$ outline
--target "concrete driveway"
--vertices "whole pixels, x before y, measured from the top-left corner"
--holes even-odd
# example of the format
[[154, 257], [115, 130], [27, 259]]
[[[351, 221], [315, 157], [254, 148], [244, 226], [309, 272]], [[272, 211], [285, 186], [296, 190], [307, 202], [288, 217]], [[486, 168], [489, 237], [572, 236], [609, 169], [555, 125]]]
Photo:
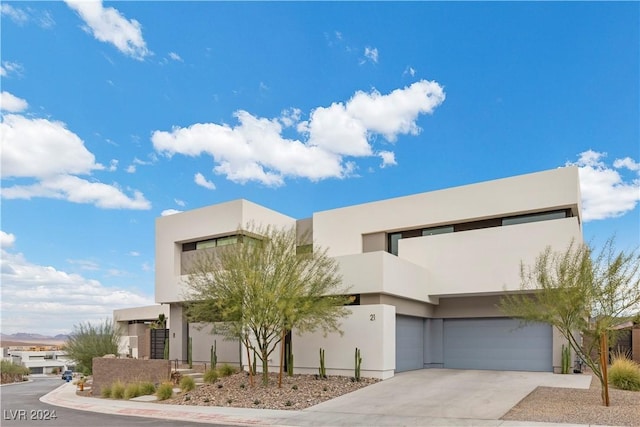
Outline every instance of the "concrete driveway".
[[589, 388], [592, 376], [575, 374], [571, 375], [531, 372], [434, 369], [426, 369], [400, 373], [390, 379], [315, 406], [304, 411], [338, 414], [359, 414], [365, 417], [378, 415], [415, 418], [452, 419], [497, 420], [538, 386], [574, 388]]

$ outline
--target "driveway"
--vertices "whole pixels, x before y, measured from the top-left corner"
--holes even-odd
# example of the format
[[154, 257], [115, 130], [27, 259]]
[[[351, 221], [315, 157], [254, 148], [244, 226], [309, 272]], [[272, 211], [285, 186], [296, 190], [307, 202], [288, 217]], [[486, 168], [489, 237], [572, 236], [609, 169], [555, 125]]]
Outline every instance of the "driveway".
[[400, 373], [390, 379], [315, 406], [304, 411], [327, 413], [358, 414], [365, 416], [378, 415], [402, 417], [496, 420], [500, 418], [538, 386], [576, 388], [589, 388], [592, 376], [575, 374], [567, 375], [533, 372], [434, 369], [426, 369]]

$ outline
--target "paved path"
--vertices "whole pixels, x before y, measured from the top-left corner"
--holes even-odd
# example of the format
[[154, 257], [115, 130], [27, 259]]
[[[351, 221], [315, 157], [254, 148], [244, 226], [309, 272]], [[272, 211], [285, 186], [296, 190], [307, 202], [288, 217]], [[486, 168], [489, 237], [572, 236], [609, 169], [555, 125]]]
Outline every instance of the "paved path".
[[217, 424], [252, 426], [268, 425], [273, 426], [477, 426], [510, 427], [539, 426], [585, 426], [576, 424], [561, 424], [506, 421], [498, 419], [538, 386], [588, 388], [592, 377], [580, 375], [556, 375], [548, 373], [509, 372], [499, 371], [472, 371], [433, 369], [415, 371], [399, 374], [395, 377], [301, 411], [266, 410], [260, 409], [172, 405], [139, 401], [129, 401], [82, 397], [75, 395], [75, 385], [65, 384], [40, 399], [45, 403], [82, 410], [114, 414]]

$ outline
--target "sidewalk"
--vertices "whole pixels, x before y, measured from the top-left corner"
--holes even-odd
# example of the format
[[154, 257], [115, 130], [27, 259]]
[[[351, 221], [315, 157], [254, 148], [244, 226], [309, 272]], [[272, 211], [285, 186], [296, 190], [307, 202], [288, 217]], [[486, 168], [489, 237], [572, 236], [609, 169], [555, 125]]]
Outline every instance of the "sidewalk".
[[587, 425], [542, 423], [497, 420], [492, 419], [444, 418], [371, 414], [363, 414], [343, 412], [314, 411], [312, 407], [301, 411], [291, 411], [217, 407], [208, 407], [173, 405], [130, 400], [128, 401], [76, 396], [76, 386], [66, 383], [39, 399], [44, 403], [72, 409], [109, 414], [164, 419], [169, 420], [244, 426], [401, 426], [447, 426], [536, 427], [551, 426], [578, 427]]

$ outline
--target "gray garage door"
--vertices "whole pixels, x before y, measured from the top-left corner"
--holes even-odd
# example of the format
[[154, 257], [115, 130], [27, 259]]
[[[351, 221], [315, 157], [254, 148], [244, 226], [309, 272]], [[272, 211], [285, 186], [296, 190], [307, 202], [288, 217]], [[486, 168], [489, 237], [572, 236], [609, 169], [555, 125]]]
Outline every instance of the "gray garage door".
[[396, 320], [396, 372], [399, 372], [423, 368], [424, 335], [424, 321], [422, 318], [397, 315]]
[[551, 326], [544, 324], [535, 324], [520, 328], [518, 320], [505, 318], [492, 318], [488, 319], [444, 319], [444, 368], [504, 370], [541, 371], [552, 371], [552, 333]]

